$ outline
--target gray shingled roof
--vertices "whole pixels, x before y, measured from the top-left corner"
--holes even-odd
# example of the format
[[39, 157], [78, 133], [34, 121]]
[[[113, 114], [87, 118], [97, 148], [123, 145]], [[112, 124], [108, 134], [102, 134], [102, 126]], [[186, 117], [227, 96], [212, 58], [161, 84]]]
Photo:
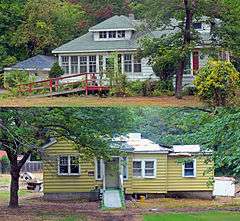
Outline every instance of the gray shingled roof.
[[94, 41], [93, 36], [94, 35], [90, 32], [86, 34], [67, 43], [54, 50], [53, 49], [53, 53], [60, 53], [67, 52], [65, 53], [72, 52], [81, 52], [100, 51], [106, 51], [127, 50], [136, 50], [138, 45], [137, 44], [137, 35], [133, 36], [131, 40], [103, 41]]
[[5, 69], [12, 70], [19, 70], [17, 69], [24, 70], [50, 70], [56, 60], [55, 57], [52, 56], [38, 55], [36, 56], [35, 56], [20, 62], [14, 65], [9, 68], [7, 68]]
[[109, 29], [125, 29], [123, 30], [130, 29], [135, 30], [134, 22], [129, 18], [123, 15], [120, 16], [116, 15], [90, 28], [89, 31], [93, 31]]

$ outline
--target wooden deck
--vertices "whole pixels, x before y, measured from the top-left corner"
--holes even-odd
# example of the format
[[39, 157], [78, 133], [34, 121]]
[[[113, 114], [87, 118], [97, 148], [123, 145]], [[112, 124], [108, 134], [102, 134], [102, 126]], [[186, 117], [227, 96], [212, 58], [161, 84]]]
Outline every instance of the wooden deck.
[[49, 97], [65, 95], [77, 93], [81, 93], [85, 95], [97, 93], [105, 93], [109, 91], [110, 87], [106, 80], [100, 79], [99, 74], [95, 73], [80, 73], [82, 74], [77, 74], [44, 80], [32, 82], [27, 84], [22, 84], [18, 85], [18, 91], [24, 95], [31, 97]]

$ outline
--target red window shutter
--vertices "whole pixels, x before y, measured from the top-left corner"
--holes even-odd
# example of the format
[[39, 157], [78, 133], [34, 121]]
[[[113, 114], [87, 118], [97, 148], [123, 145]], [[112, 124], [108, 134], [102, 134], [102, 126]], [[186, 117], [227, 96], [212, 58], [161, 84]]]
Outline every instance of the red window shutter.
[[193, 71], [195, 72], [199, 70], [199, 51], [194, 51], [193, 54]]

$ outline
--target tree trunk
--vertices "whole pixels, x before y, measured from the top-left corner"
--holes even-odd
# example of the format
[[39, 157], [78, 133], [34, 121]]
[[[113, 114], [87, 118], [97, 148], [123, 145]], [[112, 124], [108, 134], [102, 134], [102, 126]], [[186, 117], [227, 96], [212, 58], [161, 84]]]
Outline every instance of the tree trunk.
[[9, 207], [11, 208], [15, 208], [19, 207], [18, 197], [19, 183], [20, 171], [16, 165], [12, 165], [11, 163], [11, 169], [10, 173], [11, 175], [11, 179], [10, 196]]
[[182, 93], [181, 95], [182, 90], [182, 86], [183, 78], [185, 67], [186, 61], [186, 57], [185, 53], [187, 49], [191, 42], [191, 30], [193, 15], [193, 11], [195, 7], [196, 3], [195, 0], [184, 0], [185, 14], [185, 24], [183, 36], [183, 42], [182, 49], [184, 54], [180, 62], [179, 63], [179, 67], [178, 71], [176, 75], [175, 96], [176, 98], [181, 99], [182, 97]]

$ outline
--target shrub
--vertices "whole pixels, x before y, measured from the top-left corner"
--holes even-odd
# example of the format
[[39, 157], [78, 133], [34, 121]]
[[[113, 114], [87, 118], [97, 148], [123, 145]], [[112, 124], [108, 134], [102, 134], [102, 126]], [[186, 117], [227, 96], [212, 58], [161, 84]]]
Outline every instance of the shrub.
[[138, 96], [142, 96], [143, 94], [143, 82], [139, 80], [134, 81], [128, 82], [128, 83], [127, 87], [129, 92], [133, 95]]
[[203, 100], [214, 106], [224, 106], [233, 102], [236, 93], [239, 88], [240, 82], [240, 74], [234, 67], [230, 62], [222, 61], [218, 61], [210, 60], [205, 67], [200, 70], [194, 81], [194, 85], [196, 86], [196, 91], [198, 96]]
[[182, 95], [185, 96], [192, 96], [196, 94], [196, 87], [192, 86], [188, 86], [184, 88], [183, 87]]
[[55, 62], [52, 67], [49, 73], [49, 78], [54, 78], [59, 77], [64, 74], [64, 72], [62, 68], [61, 68], [57, 62]]
[[4, 87], [8, 90], [14, 95], [18, 95], [18, 89], [17, 85], [22, 84], [30, 83], [31, 82], [35, 81], [36, 77], [31, 75], [27, 72], [23, 71], [10, 71], [12, 72], [8, 72], [4, 73]]

